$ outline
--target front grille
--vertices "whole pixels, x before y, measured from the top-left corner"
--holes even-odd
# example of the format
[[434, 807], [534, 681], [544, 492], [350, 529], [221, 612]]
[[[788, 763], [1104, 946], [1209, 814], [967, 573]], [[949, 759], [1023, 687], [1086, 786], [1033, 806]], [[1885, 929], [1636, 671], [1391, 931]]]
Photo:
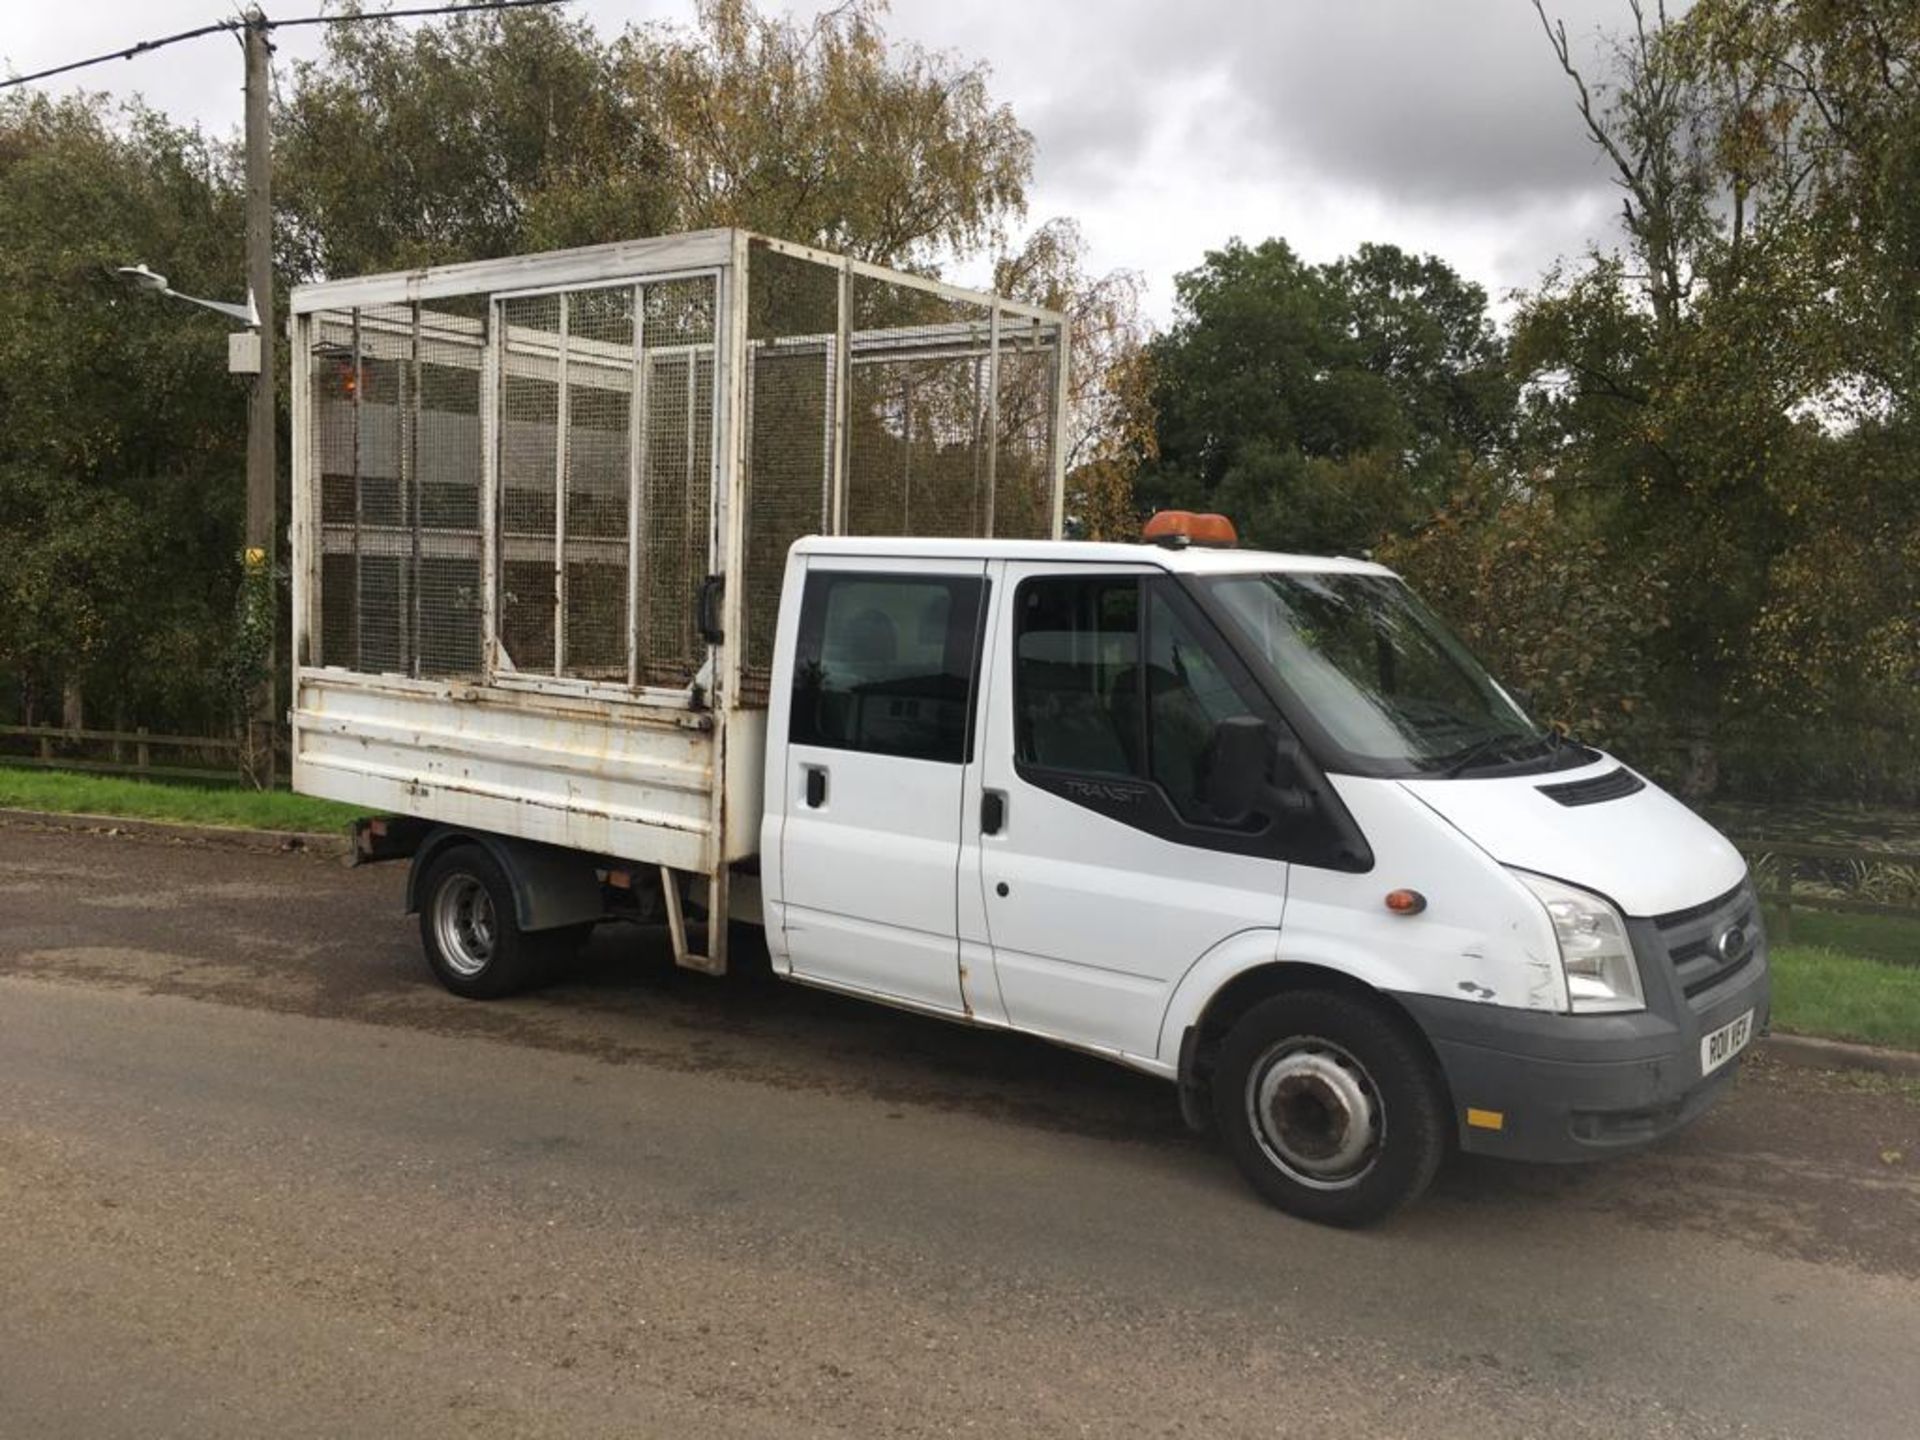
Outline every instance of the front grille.
[[1645, 781], [1622, 766], [1590, 779], [1537, 786], [1538, 791], [1564, 806], [1573, 807], [1599, 803], [1633, 794], [1645, 788]]
[[[1685, 996], [1690, 1002], [1705, 997], [1756, 962], [1765, 951], [1757, 900], [1749, 884], [1745, 882], [1712, 901], [1654, 918], [1654, 922]], [[1748, 943], [1730, 957], [1722, 953], [1721, 941], [1736, 925], [1746, 933]]]

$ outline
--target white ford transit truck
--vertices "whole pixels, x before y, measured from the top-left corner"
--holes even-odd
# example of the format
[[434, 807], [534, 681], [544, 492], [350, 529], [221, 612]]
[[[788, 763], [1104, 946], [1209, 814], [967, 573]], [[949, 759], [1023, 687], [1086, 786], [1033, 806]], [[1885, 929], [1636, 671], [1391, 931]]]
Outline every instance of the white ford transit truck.
[[1531, 1161], [1595, 1158], [1660, 1139], [1710, 1106], [1769, 1017], [1766, 943], [1743, 859], [1715, 830], [1624, 764], [1537, 724], [1394, 574], [1372, 563], [1244, 551], [1218, 517], [1158, 517], [1144, 545], [1062, 541], [1067, 333], [1059, 315], [736, 230], [305, 286], [295, 292], [294, 777], [296, 789], [386, 812], [356, 828], [361, 859], [411, 859], [407, 893], [431, 967], [450, 990], [479, 999], [511, 994], [602, 922], [665, 922], [678, 964], [724, 972], [729, 918], [760, 925], [778, 975], [969, 1024], [1025, 1031], [1164, 1077], [1264, 1196], [1292, 1213], [1345, 1225], [1375, 1220], [1422, 1193], [1449, 1147]]

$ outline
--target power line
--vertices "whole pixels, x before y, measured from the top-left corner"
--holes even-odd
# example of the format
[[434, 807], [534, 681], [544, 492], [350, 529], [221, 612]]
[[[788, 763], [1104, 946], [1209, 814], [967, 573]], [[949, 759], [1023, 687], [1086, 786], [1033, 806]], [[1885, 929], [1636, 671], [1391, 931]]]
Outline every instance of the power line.
[[0, 80], [0, 88], [32, 82], [115, 59], [129, 59], [146, 52], [181, 41], [215, 33], [229, 32], [240, 28], [241, 21], [224, 21], [152, 40], [140, 42], [128, 48], [50, 68], [36, 73]]
[[570, 0], [485, 0], [485, 3], [447, 4], [437, 6], [351, 14], [309, 16], [268, 22], [268, 29], [374, 20], [422, 17], [493, 10], [503, 10], [570, 3]]
[[[264, 20], [264, 29], [272, 29], [515, 9], [568, 3], [568, 0], [478, 0], [471, 4], [451, 4], [375, 12], [362, 12], [299, 17], [283, 20]], [[117, 59], [131, 59], [171, 44], [216, 33], [232, 33], [247, 29], [249, 22], [242, 18], [213, 23], [160, 38], [139, 42], [127, 48], [45, 69], [31, 74], [0, 79], [0, 89], [30, 83]]]

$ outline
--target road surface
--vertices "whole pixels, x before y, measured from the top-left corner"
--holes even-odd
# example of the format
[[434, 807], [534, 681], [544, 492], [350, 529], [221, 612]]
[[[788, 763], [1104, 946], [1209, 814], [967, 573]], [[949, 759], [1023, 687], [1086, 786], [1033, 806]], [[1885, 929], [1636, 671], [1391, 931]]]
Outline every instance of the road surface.
[[740, 975], [720, 982], [674, 971], [658, 936], [603, 930], [574, 974], [538, 995], [489, 1006], [459, 1001], [433, 985], [399, 905], [404, 869], [0, 824], [0, 1437], [433, 1436], [1847, 1436], [1912, 1440], [1920, 1411], [1920, 1097], [1892, 1086], [1751, 1066], [1728, 1105], [1652, 1154], [1568, 1171], [1455, 1161], [1426, 1205], [1383, 1229], [1353, 1235], [1307, 1226], [1262, 1207], [1216, 1151], [1182, 1132], [1169, 1089], [1087, 1058]]

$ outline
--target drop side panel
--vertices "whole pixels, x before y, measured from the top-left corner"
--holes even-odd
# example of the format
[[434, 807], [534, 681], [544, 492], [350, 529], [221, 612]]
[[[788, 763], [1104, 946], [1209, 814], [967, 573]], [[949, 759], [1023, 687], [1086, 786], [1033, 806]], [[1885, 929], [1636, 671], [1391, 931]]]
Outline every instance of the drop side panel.
[[712, 871], [719, 852], [712, 833], [713, 735], [710, 716], [603, 699], [543, 695], [517, 690], [310, 670], [300, 672], [292, 721], [293, 784], [296, 791], [370, 808], [699, 873]]

